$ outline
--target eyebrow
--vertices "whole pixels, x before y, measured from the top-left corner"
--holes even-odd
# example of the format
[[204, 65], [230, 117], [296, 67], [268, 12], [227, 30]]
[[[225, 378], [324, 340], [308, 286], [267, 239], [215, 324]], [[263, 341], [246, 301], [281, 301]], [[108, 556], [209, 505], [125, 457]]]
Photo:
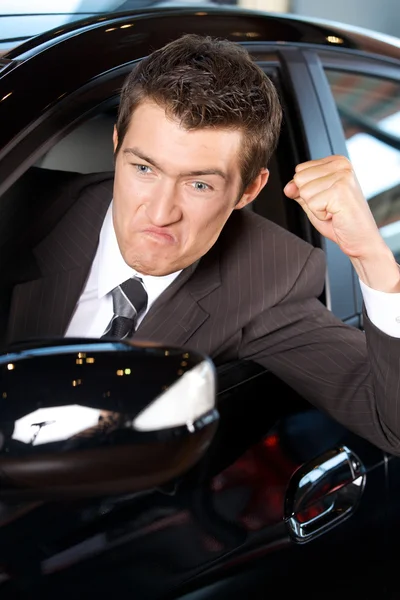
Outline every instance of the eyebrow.
[[[227, 181], [229, 176], [222, 170], [213, 168], [208, 169], [204, 169], [191, 171], [184, 173], [180, 173], [180, 176], [197, 176], [212, 175], [216, 175]], [[153, 159], [146, 155], [141, 152], [138, 148], [133, 147], [124, 149], [123, 153], [133, 155], [148, 163], [153, 166], [161, 172], [164, 172], [160, 165]]]

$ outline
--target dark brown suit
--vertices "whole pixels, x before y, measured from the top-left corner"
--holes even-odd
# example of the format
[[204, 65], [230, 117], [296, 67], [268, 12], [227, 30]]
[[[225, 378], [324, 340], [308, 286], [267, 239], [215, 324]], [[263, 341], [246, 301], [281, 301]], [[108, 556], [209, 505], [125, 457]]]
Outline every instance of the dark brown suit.
[[[352, 430], [390, 452], [400, 454], [400, 419], [398, 414], [400, 339], [394, 339], [377, 330], [365, 316], [365, 335], [358, 330], [344, 325], [329, 312], [318, 299], [323, 289], [325, 272], [324, 253], [251, 211], [234, 211], [213, 248], [195, 265], [185, 270], [154, 304], [136, 333], [135, 337], [199, 350], [211, 356], [217, 364], [241, 358], [256, 361], [289, 384], [315, 405]], [[8, 329], [8, 342], [34, 337], [63, 336], [88, 274], [97, 246], [100, 229], [112, 195], [112, 178], [100, 175], [79, 177], [69, 184], [63, 198], [57, 198], [53, 206], [70, 205], [54, 230], [36, 246], [28, 280], [14, 287]]]

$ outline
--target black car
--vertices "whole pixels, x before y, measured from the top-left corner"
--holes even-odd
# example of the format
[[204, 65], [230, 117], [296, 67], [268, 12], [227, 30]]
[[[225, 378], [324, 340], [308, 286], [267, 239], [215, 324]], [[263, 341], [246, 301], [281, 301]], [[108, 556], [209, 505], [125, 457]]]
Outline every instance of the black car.
[[[109, 486], [109, 471], [98, 468], [92, 487], [69, 470], [64, 479], [60, 470], [69, 452], [80, 451], [80, 446], [47, 445], [46, 464], [53, 474], [47, 478], [38, 475], [37, 447], [32, 437], [24, 442], [6, 436], [4, 422], [0, 446], [0, 598], [108, 597], [162, 600], [216, 598], [262, 599], [273, 593], [285, 598], [304, 592], [308, 598], [398, 598], [397, 566], [400, 519], [400, 460], [366, 442], [320, 412], [267, 371], [249, 362], [221, 365], [216, 369], [217, 403], [188, 424], [128, 438], [136, 467], [115, 474], [116, 487]], [[43, 223], [42, 235], [60, 219], [63, 208], [51, 206], [52, 195], [40, 195], [27, 176], [31, 167], [83, 173], [113, 170], [112, 135], [121, 84], [135, 62], [183, 33], [210, 34], [243, 44], [278, 87], [284, 109], [284, 123], [279, 145], [270, 165], [271, 180], [251, 209], [325, 250], [328, 264], [323, 302], [345, 322], [362, 329], [361, 293], [350, 261], [332, 244], [321, 239], [298, 207], [282, 191], [299, 162], [335, 154], [349, 155], [384, 238], [400, 259], [400, 45], [397, 40], [327, 23], [225, 7], [159, 8], [99, 17], [78, 22], [29, 40], [0, 59], [0, 277], [4, 283], [12, 270], [13, 258], [31, 242], [32, 223]], [[45, 391], [48, 404], [56, 393], [68, 405], [68, 393], [60, 391], [61, 380], [73, 372], [65, 357], [83, 360], [107, 356], [113, 365], [126, 346], [100, 348], [94, 342], [70, 341], [46, 346], [39, 339], [35, 347], [18, 348], [1, 360], [2, 383], [14, 392], [15, 404], [3, 388], [0, 408], [9, 426], [40, 407], [38, 374], [56, 371]], [[175, 358], [165, 366], [170, 348], [128, 348], [131, 364], [142, 364], [148, 403], [156, 397], [154, 373], [162, 372], [167, 379], [190, 349], [175, 349]], [[163, 448], [178, 441], [185, 461], [161, 460]], [[102, 438], [84, 452], [116, 450], [104, 429]], [[146, 406], [142, 398], [139, 406], [119, 405], [119, 413], [134, 416]], [[14, 365], [25, 365], [24, 378], [10, 383]], [[207, 362], [207, 357], [194, 356], [188, 370]]]

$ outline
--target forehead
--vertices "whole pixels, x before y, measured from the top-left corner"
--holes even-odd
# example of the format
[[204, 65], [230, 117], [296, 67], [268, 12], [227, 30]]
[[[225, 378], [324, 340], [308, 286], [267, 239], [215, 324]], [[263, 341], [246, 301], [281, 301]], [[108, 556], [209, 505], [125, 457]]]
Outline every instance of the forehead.
[[139, 148], [142, 152], [160, 162], [172, 165], [179, 162], [181, 168], [185, 166], [200, 168], [222, 168], [236, 171], [239, 167], [239, 160], [243, 134], [241, 130], [216, 127], [206, 127], [189, 130], [180, 125], [179, 121], [167, 115], [164, 109], [153, 102], [145, 101], [138, 106], [133, 113], [121, 148], [127, 148], [133, 146]]

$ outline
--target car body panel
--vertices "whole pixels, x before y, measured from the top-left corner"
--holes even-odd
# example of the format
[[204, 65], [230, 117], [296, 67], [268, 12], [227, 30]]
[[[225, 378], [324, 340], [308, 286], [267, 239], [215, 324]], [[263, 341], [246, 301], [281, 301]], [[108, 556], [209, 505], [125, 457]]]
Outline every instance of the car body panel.
[[[70, 93], [100, 74], [127, 62], [132, 62], [147, 55], [149, 48], [157, 48], [188, 31], [200, 34], [218, 35], [239, 42], [262, 41], [286, 45], [295, 44], [333, 46], [328, 40], [335, 38], [343, 40], [339, 47], [371, 51], [367, 36], [346, 34], [344, 30], [315, 25], [294, 17], [272, 16], [267, 17], [251, 11], [236, 11], [219, 8], [202, 11], [170, 8], [154, 11], [137, 12], [123, 16], [100, 17], [77, 23], [36, 37], [6, 54], [5, 58], [14, 61], [7, 68], [7, 79], [1, 78], [0, 119], [5, 110], [18, 111], [22, 124], [27, 125], [60, 97]], [[11, 119], [7, 119], [0, 140], [0, 147], [4, 149], [17, 133]], [[400, 47], [378, 42], [375, 51], [392, 58], [400, 57]], [[33, 74], [44, 69], [48, 72], [46, 84], [37, 95], [37, 81]], [[24, 79], [24, 92], [16, 87], [16, 81]], [[30, 104], [26, 103], [27, 94], [30, 98]], [[153, 14], [157, 14], [157, 19], [153, 19]]]
[[[332, 449], [348, 445], [361, 455], [368, 483], [359, 508], [368, 512], [368, 505], [376, 503], [376, 491], [383, 488], [383, 454], [377, 449], [366, 445], [330, 419], [311, 409], [277, 379], [252, 365], [233, 365], [220, 372], [220, 386], [230, 386], [219, 391], [220, 426], [206, 456], [184, 477], [148, 494], [103, 498], [97, 500], [41, 504], [0, 530], [2, 545], [1, 562], [12, 572], [25, 568], [27, 560], [46, 576], [45, 580], [33, 579], [31, 584], [37, 592], [68, 597], [75, 585], [89, 586], [97, 594], [113, 585], [116, 593], [134, 589], [140, 598], [163, 598], [173, 593], [180, 594], [243, 571], [257, 564], [261, 565], [256, 584], [278, 581], [287, 571], [298, 577], [309, 559], [322, 572], [334, 562], [336, 553], [340, 551], [343, 563], [336, 586], [352, 576], [351, 556], [355, 550], [378, 564], [382, 562], [382, 544], [381, 515], [375, 507], [366, 530], [357, 505], [348, 529], [344, 523], [320, 538], [316, 536], [299, 550], [293, 542], [284, 512], [289, 483], [298, 468]], [[29, 529], [30, 539], [20, 543]], [[352, 544], [346, 543], [351, 530]], [[123, 569], [129, 556], [129, 569]], [[234, 386], [239, 371], [241, 380]], [[316, 547], [321, 547], [320, 561]], [[268, 396], [260, 403], [261, 395]]]

